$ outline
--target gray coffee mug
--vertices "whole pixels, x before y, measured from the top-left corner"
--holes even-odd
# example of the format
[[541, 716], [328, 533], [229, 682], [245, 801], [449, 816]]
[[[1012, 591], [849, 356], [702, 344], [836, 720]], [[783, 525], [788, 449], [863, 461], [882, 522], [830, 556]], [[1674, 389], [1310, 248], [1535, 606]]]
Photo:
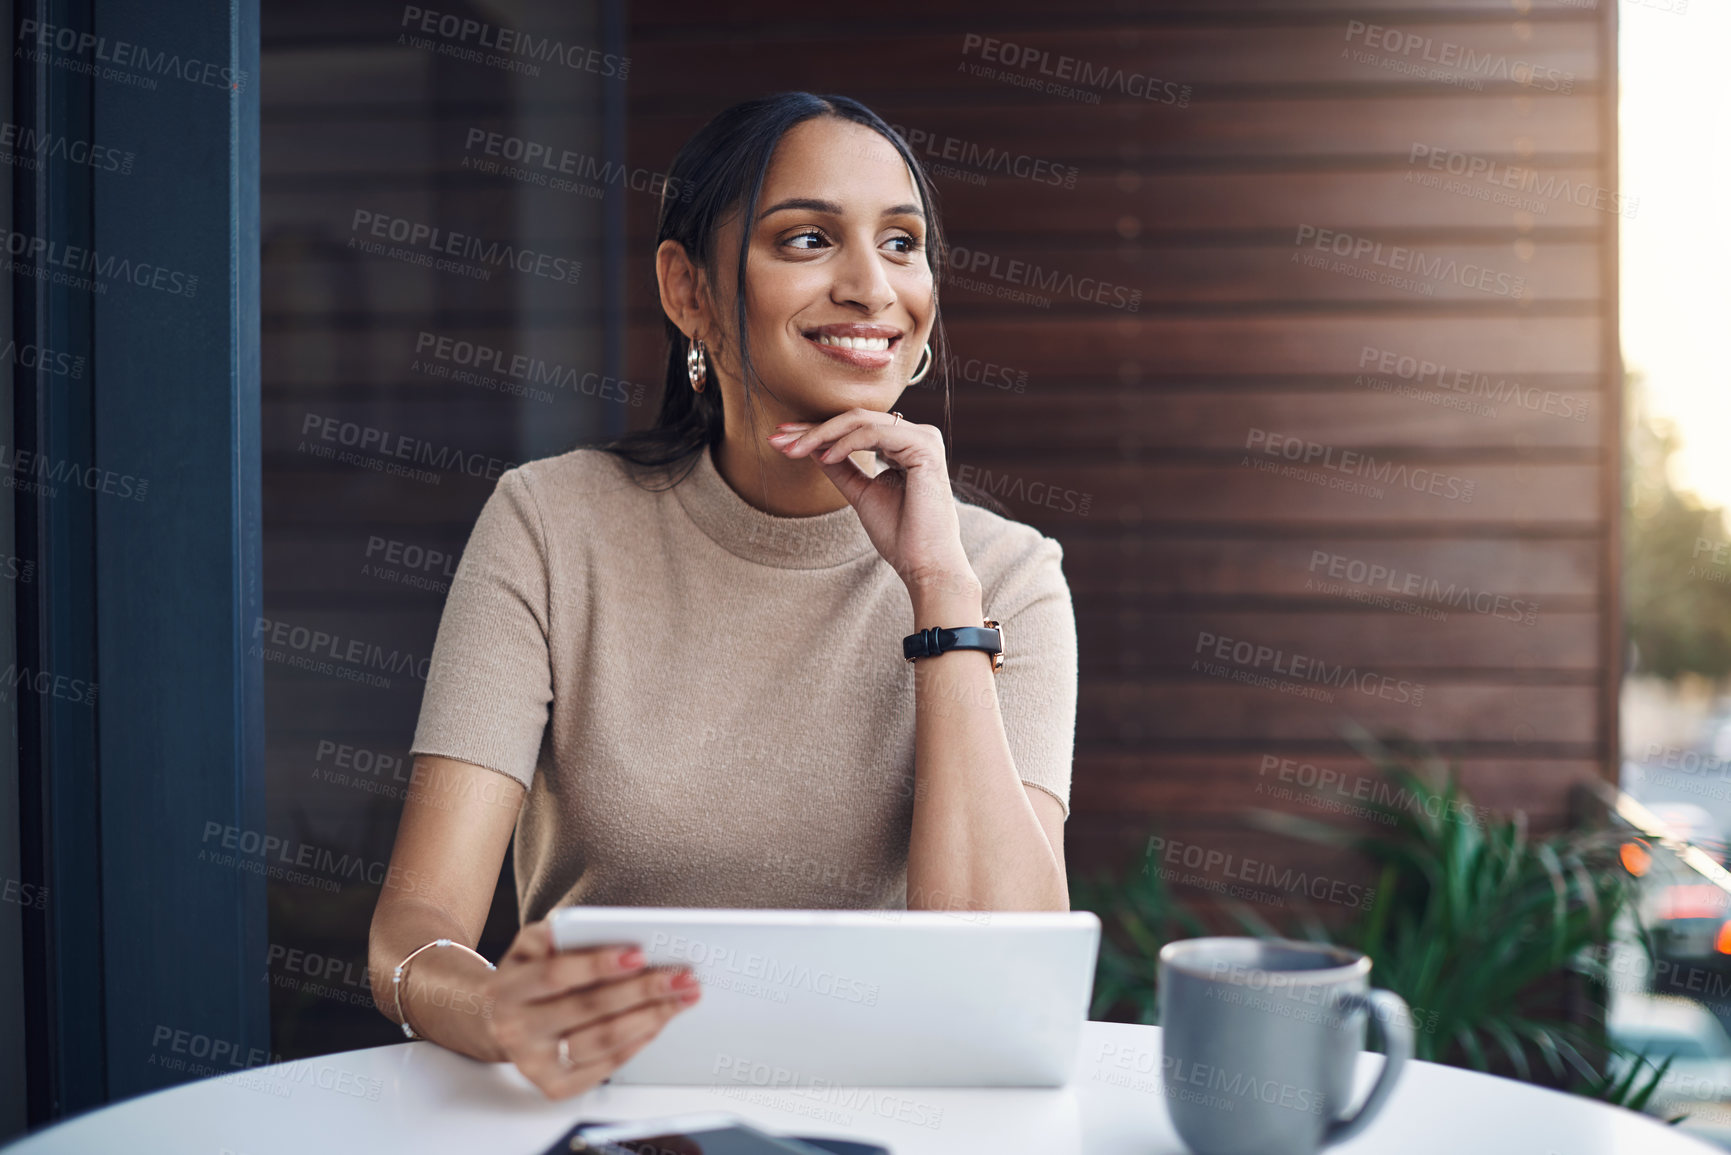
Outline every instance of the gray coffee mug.
[[[1407, 1004], [1391, 991], [1369, 991], [1370, 959], [1361, 952], [1315, 943], [1220, 936], [1173, 942], [1159, 952], [1159, 986], [1163, 1082], [1169, 1115], [1180, 1137], [1196, 1155], [1308, 1155], [1360, 1133], [1386, 1103], [1414, 1046]], [[1363, 1048], [1366, 1018], [1376, 1019], [1387, 1061], [1362, 1106], [1349, 1112], [1356, 1058]]]

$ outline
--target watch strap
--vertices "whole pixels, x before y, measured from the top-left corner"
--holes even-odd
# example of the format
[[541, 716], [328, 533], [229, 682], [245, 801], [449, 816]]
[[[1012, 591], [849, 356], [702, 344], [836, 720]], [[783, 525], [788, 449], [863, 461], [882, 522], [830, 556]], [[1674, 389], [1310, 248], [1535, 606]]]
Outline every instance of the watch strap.
[[903, 643], [903, 657], [911, 663], [922, 657], [930, 657], [955, 650], [979, 650], [992, 654], [994, 674], [1002, 668], [1003, 658], [1002, 633], [998, 622], [988, 619], [982, 627], [932, 627], [907, 636]]

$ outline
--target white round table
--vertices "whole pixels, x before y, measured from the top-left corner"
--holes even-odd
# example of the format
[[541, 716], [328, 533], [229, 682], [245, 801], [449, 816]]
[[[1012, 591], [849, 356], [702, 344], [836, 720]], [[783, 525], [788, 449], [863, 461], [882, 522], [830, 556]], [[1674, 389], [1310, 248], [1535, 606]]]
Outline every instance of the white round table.
[[[1163, 1109], [1158, 1028], [1089, 1021], [1070, 1085], [1060, 1089], [788, 1089], [742, 1083], [726, 1088], [604, 1085], [571, 1100], [550, 1103], [509, 1064], [481, 1064], [427, 1042], [403, 1043], [256, 1068], [134, 1098], [43, 1129], [6, 1148], [8, 1155], [115, 1152], [139, 1155], [327, 1155], [409, 1151], [417, 1155], [538, 1155], [579, 1119], [632, 1119], [701, 1110], [728, 1110], [774, 1133], [855, 1138], [886, 1144], [897, 1155], [1184, 1155]], [[1716, 1149], [1655, 1120], [1571, 1095], [1429, 1063], [1411, 1062], [1382, 1115], [1355, 1141], [1329, 1149], [1342, 1154], [1462, 1155], [1707, 1155]], [[1365, 1055], [1357, 1072], [1361, 1095], [1380, 1067], [1381, 1056]]]

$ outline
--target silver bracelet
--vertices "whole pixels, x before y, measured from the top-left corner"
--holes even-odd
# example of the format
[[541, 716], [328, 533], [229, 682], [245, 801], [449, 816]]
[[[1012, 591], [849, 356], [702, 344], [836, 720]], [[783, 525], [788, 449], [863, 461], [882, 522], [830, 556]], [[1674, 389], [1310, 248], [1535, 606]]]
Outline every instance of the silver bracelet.
[[439, 938], [422, 945], [408, 954], [395, 968], [393, 974], [393, 990], [396, 1008], [402, 1030], [407, 1039], [423, 1038], [411, 1026], [402, 1007], [401, 996], [401, 986], [403, 977], [410, 962], [421, 952], [433, 947], [456, 947], [469, 953], [479, 960], [491, 970], [496, 971], [496, 966], [487, 960], [475, 950], [448, 938]]

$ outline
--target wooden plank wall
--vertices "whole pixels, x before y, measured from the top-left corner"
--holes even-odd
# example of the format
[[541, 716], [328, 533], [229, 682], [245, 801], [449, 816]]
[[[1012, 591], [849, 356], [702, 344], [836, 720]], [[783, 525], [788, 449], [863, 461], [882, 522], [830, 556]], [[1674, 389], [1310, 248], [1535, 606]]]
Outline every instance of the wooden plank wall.
[[[1178, 845], [1315, 866], [1317, 853], [1250, 832], [1243, 811], [1259, 803], [1324, 818], [1328, 809], [1268, 792], [1333, 770], [1351, 802], [1367, 769], [1340, 739], [1342, 719], [1432, 742], [1460, 760], [1465, 784], [1481, 804], [1526, 810], [1541, 827], [1562, 820], [1568, 784], [1614, 773], [1618, 399], [1614, 262], [1617, 213], [1613, 134], [1614, 12], [1553, 0], [1396, 0], [1348, 5], [1321, 0], [1106, 0], [895, 3], [839, 14], [786, 0], [633, 4], [628, 149], [632, 164], [660, 169], [702, 121], [732, 101], [786, 88], [843, 93], [864, 101], [917, 142], [936, 171], [946, 229], [977, 271], [944, 293], [955, 358], [1004, 368], [956, 382], [952, 469], [1001, 493], [1012, 514], [1062, 541], [1078, 615], [1082, 679], [1069, 841], [1073, 871], [1133, 853], [1153, 828]], [[630, 375], [652, 380], [663, 350], [651, 263], [655, 210], [639, 201], [629, 214]], [[1029, 287], [1001, 274], [1012, 259], [1141, 294], [1135, 311], [1048, 291], [1034, 304], [1003, 296]], [[1331, 703], [1291, 692], [1317, 683], [1274, 674], [1275, 687], [1233, 680], [1272, 671], [1255, 646], [1350, 670], [1381, 694], [1335, 689]], [[988, 169], [991, 150], [1076, 169], [1074, 184], [1047, 184]], [[1087, 497], [1065, 512], [1025, 499], [1035, 482]], [[941, 397], [914, 389], [904, 411], [940, 423]], [[1125, 73], [1088, 87], [1073, 80], [1081, 68]]]

